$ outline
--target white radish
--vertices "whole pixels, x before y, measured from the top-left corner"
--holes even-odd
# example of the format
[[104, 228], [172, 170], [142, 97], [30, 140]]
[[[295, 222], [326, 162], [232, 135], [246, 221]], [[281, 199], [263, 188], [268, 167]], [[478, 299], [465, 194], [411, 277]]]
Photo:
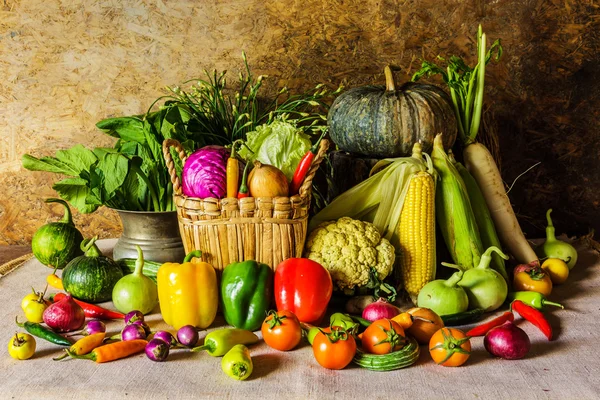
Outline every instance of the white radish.
[[465, 147], [463, 154], [466, 168], [476, 180], [481, 190], [495, 225], [500, 240], [519, 263], [526, 264], [538, 259], [535, 253], [523, 234], [507, 194], [499, 171], [493, 158], [487, 148], [482, 143], [473, 143]]

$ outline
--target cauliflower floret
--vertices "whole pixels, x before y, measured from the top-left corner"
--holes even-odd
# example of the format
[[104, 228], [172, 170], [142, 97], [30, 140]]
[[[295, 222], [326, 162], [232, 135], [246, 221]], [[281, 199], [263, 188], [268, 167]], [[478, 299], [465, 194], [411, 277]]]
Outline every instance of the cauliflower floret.
[[379, 281], [384, 279], [392, 273], [395, 257], [394, 248], [388, 240], [382, 237], [374, 225], [370, 223], [353, 219], [348, 217], [343, 217], [336, 221], [330, 221], [322, 223], [312, 231], [307, 240], [304, 256], [321, 264], [330, 272], [334, 284], [341, 290], [364, 286], [368, 284], [371, 268], [375, 268]]

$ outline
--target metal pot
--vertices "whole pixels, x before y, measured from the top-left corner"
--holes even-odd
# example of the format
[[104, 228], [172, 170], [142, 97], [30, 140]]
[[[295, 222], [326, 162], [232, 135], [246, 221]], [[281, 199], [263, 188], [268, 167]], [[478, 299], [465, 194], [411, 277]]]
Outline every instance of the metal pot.
[[160, 212], [148, 212], [116, 210], [120, 216], [123, 228], [122, 236], [118, 240], [113, 251], [113, 259], [128, 258], [137, 258], [136, 244], [143, 250], [144, 259], [159, 262], [182, 262], [185, 256], [185, 252], [180, 234], [176, 211]]

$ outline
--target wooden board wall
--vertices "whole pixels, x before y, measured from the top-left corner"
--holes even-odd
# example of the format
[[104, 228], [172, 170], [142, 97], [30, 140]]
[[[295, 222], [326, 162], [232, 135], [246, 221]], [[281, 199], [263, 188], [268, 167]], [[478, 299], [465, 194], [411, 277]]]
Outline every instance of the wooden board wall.
[[[432, 59], [439, 54], [472, 55], [476, 25], [481, 22], [490, 39], [501, 38], [506, 52], [501, 62], [487, 69], [487, 129], [498, 133], [501, 150], [503, 177], [508, 183], [535, 162], [543, 162], [515, 184], [510, 195], [526, 232], [535, 237], [542, 232], [544, 210], [552, 205], [559, 232], [587, 233], [588, 227], [600, 228], [599, 201], [595, 189], [600, 185], [598, 120], [600, 75], [597, 68], [599, 7], [592, 0], [453, 0], [374, 0], [354, 1], [170, 0], [87, 0], [2, 0], [0, 8], [0, 244], [27, 243], [37, 227], [61, 214], [60, 207], [45, 205], [41, 199], [54, 195], [51, 184], [59, 178], [50, 174], [27, 172], [20, 167], [21, 154], [49, 155], [80, 142], [90, 146], [110, 145], [113, 141], [95, 129], [94, 123], [102, 118], [143, 112], [165, 87], [200, 75], [203, 69], [230, 70], [234, 77], [241, 64], [240, 50], [246, 50], [253, 72], [269, 75], [274, 87], [285, 85], [300, 91], [322, 81], [335, 87], [340, 83], [350, 86], [382, 81], [382, 66], [391, 62], [404, 68], [397, 79], [407, 79], [423, 58]], [[117, 217], [106, 208], [88, 216], [75, 215], [85, 235], [116, 236], [121, 229]]]

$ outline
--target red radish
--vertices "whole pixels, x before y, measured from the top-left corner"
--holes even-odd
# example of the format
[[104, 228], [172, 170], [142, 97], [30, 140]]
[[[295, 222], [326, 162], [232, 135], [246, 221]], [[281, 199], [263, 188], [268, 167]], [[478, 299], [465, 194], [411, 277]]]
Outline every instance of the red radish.
[[68, 295], [62, 300], [52, 304], [43, 312], [43, 320], [50, 328], [58, 332], [69, 332], [82, 328], [85, 322], [85, 314], [83, 308], [75, 302], [71, 295]]
[[524, 357], [529, 351], [531, 347], [530, 340], [527, 334], [520, 328], [509, 321], [502, 325], [491, 329], [486, 335], [484, 339], [484, 345], [487, 351], [492, 355], [506, 359], [519, 359]]
[[390, 319], [400, 314], [400, 310], [396, 307], [385, 300], [381, 298], [375, 302], [370, 304], [365, 307], [362, 313], [362, 318], [372, 322], [381, 319]]

